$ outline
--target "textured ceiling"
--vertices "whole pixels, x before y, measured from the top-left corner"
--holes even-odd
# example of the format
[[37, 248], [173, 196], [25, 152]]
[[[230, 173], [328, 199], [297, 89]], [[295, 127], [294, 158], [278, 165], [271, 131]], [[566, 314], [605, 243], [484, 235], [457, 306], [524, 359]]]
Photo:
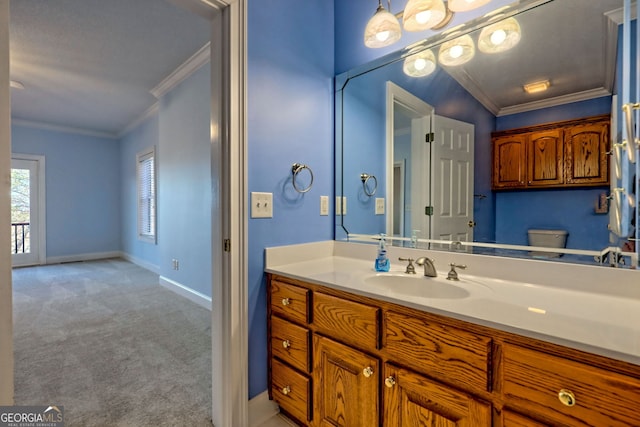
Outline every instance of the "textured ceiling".
[[164, 0], [20, 0], [11, 2], [10, 23], [10, 78], [24, 84], [24, 90], [12, 89], [12, 118], [44, 124], [76, 128], [115, 136], [153, 105], [157, 101], [149, 91], [206, 44], [210, 38], [209, 22]]

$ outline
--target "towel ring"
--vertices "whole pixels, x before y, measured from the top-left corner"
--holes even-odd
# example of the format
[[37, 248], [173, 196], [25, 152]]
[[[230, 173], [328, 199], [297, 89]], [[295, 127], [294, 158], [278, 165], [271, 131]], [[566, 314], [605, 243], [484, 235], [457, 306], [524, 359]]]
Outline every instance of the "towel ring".
[[[312, 170], [308, 166], [304, 164], [294, 163], [292, 166], [292, 183], [295, 190], [299, 193], [305, 193], [309, 191], [313, 185], [314, 177]], [[307, 187], [303, 188], [298, 187], [296, 182], [296, 178], [300, 172], [305, 169], [308, 170], [310, 175], [310, 182]]]
[[[377, 190], [378, 183], [376, 178], [375, 175], [370, 175], [366, 173], [362, 173], [360, 176], [362, 182], [364, 194], [370, 197], [374, 196]], [[373, 185], [373, 190], [370, 191], [367, 186], [368, 181], [371, 180], [372, 178], [374, 182]]]

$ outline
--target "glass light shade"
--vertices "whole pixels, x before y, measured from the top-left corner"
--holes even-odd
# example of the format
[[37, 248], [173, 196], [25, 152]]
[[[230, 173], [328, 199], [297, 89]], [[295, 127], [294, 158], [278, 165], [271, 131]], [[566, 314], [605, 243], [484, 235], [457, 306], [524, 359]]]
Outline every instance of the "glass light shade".
[[379, 48], [388, 46], [399, 40], [401, 36], [401, 26], [396, 17], [385, 9], [381, 4], [377, 10], [373, 17], [369, 20], [365, 29], [364, 38], [364, 44], [370, 48]]
[[448, 7], [451, 11], [456, 12], [462, 12], [472, 10], [482, 6], [489, 3], [492, 0], [448, 0]]
[[403, 26], [406, 31], [421, 31], [432, 28], [442, 22], [446, 16], [446, 10], [442, 0], [409, 0], [403, 12]]
[[439, 52], [438, 59], [440, 63], [446, 66], [456, 66], [464, 64], [473, 58], [475, 54], [475, 47], [473, 41], [469, 35], [464, 35], [441, 45]]
[[434, 72], [436, 68], [436, 60], [435, 56], [431, 50], [425, 50], [409, 56], [404, 59], [403, 70], [406, 75], [413, 77], [424, 77]]
[[518, 44], [521, 38], [521, 33], [518, 21], [514, 18], [507, 18], [507, 19], [497, 22], [486, 27], [482, 30], [478, 39], [478, 48], [481, 52], [488, 53], [497, 53], [506, 51]]

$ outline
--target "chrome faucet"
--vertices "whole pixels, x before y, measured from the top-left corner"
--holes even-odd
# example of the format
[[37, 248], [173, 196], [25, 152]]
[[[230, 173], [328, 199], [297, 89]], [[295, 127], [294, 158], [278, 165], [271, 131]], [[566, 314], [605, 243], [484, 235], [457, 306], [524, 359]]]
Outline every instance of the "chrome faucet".
[[399, 257], [398, 260], [403, 261], [408, 261], [408, 264], [405, 271], [406, 274], [416, 274], [415, 268], [413, 264], [414, 260], [415, 259], [409, 258], [405, 258]]
[[425, 267], [424, 268], [424, 276], [431, 277], [437, 277], [437, 273], [434, 264], [433, 265], [434, 260], [427, 257], [421, 257], [414, 261], [417, 265]]
[[450, 263], [451, 270], [449, 272], [447, 276], [447, 280], [459, 281], [458, 272], [457, 274], [456, 268], [465, 269], [466, 269], [466, 265], [459, 265], [454, 263]]

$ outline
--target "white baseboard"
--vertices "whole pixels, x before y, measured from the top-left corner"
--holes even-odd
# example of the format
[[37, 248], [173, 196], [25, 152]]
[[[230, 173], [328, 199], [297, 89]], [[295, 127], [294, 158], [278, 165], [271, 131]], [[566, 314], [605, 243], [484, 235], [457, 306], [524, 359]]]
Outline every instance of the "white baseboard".
[[113, 258], [120, 258], [123, 254], [119, 251], [112, 251], [110, 252], [106, 252], [90, 253], [70, 255], [53, 257], [47, 257], [46, 264], [54, 264], [72, 262], [77, 262], [95, 260]]
[[145, 269], [157, 274], [160, 274], [160, 270], [158, 266], [149, 262], [136, 257], [127, 253], [122, 253], [121, 256], [124, 259]]
[[269, 400], [268, 391], [265, 391], [249, 400], [248, 408], [249, 416], [249, 427], [255, 427], [260, 425], [279, 413], [279, 406], [273, 401]]
[[177, 294], [184, 297], [201, 306], [209, 310], [213, 309], [212, 308], [212, 301], [210, 297], [201, 293], [163, 276], [159, 276], [159, 281], [160, 285]]

